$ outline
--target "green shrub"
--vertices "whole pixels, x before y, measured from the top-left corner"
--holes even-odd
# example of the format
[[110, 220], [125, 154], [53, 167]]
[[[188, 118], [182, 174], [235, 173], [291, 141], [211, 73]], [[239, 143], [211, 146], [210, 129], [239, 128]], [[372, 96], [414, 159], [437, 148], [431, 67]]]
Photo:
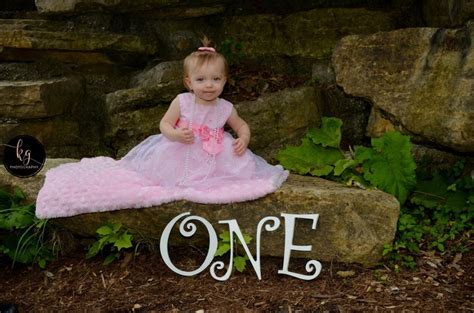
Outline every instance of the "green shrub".
[[129, 248], [133, 246], [132, 241], [133, 236], [129, 234], [127, 230], [122, 229], [122, 225], [119, 223], [107, 223], [106, 225], [102, 226], [95, 231], [98, 235], [98, 239], [90, 246], [85, 258], [91, 258], [97, 255], [101, 251], [107, 254], [104, 261], [104, 265], [107, 265], [121, 257], [121, 249], [125, 248]]
[[23, 193], [19, 188], [15, 188], [12, 194], [4, 190], [0, 190], [0, 253], [4, 254], [12, 259], [13, 265], [17, 262], [27, 264], [37, 263], [42, 269], [46, 266], [46, 262], [54, 259], [58, 251], [57, 241], [54, 237], [54, 232], [51, 232], [48, 226], [48, 220], [38, 219], [35, 215], [35, 204], [24, 204], [25, 197]]

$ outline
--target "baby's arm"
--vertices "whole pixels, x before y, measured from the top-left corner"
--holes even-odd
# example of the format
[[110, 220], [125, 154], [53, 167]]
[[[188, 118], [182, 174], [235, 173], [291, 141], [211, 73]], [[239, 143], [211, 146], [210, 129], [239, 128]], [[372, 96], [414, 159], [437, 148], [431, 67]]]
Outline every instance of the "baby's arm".
[[248, 125], [238, 114], [234, 107], [230, 116], [227, 122], [230, 127], [237, 133], [238, 137], [234, 142], [234, 150], [237, 155], [242, 155], [245, 151], [249, 143], [250, 139], [250, 130]]
[[180, 116], [180, 109], [179, 100], [177, 96], [172, 102], [170, 106], [160, 122], [160, 130], [163, 135], [172, 141], [178, 141], [182, 143], [190, 144], [194, 142], [194, 136], [192, 130], [185, 128], [175, 128], [176, 123]]

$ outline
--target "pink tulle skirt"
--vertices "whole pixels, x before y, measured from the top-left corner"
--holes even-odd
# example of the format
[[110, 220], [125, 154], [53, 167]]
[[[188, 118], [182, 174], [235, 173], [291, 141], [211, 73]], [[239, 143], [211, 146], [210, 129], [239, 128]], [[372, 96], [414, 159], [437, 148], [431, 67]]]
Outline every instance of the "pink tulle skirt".
[[223, 140], [224, 149], [216, 155], [211, 155], [202, 149], [202, 143], [197, 138], [194, 143], [189, 145], [171, 141], [162, 135], [152, 135], [136, 146], [120, 160], [107, 157], [82, 158], [79, 162], [63, 164], [46, 172], [44, 184], [38, 195], [36, 205], [36, 215], [40, 218], [65, 217], [85, 213], [156, 206], [165, 203], [178, 200], [186, 200], [198, 203], [230, 203], [257, 199], [275, 191], [288, 178], [288, 172], [281, 167], [268, 164], [265, 160], [248, 150], [241, 157], [235, 154], [232, 147], [233, 137], [225, 132]]

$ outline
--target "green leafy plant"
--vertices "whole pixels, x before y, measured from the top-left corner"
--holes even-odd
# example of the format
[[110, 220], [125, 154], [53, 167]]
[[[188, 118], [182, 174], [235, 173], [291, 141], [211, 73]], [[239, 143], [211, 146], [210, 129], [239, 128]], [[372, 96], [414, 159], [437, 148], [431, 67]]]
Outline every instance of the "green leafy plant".
[[277, 154], [277, 158], [284, 167], [300, 174], [309, 174], [315, 176], [323, 176], [331, 179], [344, 181], [350, 183], [355, 182], [359, 185], [368, 187], [373, 186], [396, 196], [400, 203], [404, 203], [410, 191], [416, 183], [416, 165], [411, 154], [411, 144], [408, 136], [404, 136], [398, 132], [387, 132], [380, 138], [373, 138], [371, 142], [372, 147], [356, 146], [353, 154], [344, 154], [340, 148], [342, 120], [335, 118], [323, 117], [320, 129], [309, 129], [299, 147], [288, 146]]
[[409, 137], [396, 132], [387, 132], [381, 137], [371, 139], [371, 147], [356, 146], [347, 154], [339, 149], [342, 122], [338, 119], [323, 117], [320, 129], [309, 130], [298, 147], [289, 146], [278, 153], [277, 158], [283, 166], [297, 173], [319, 176], [364, 188], [376, 187], [397, 197], [401, 205], [401, 209], [395, 241], [391, 244], [385, 246], [383, 253], [386, 259], [398, 270], [404, 267], [412, 268], [416, 266], [416, 257], [422, 249], [444, 252], [449, 244], [452, 250], [467, 251], [467, 247], [464, 243], [469, 239], [474, 227], [474, 187], [473, 178], [469, 175], [462, 176], [465, 162], [457, 162], [451, 170], [433, 172], [429, 167], [430, 161], [425, 159], [418, 170], [411, 154], [411, 145]]
[[311, 128], [302, 140], [301, 146], [288, 146], [277, 154], [277, 158], [284, 167], [302, 175], [309, 174], [315, 176], [328, 176], [333, 172], [337, 162], [344, 159], [344, 155], [339, 148], [341, 138], [340, 129], [342, 125], [342, 121], [336, 118], [329, 118], [323, 117], [322, 124], [320, 129]]
[[107, 265], [120, 258], [121, 254], [121, 250], [125, 248], [129, 248], [133, 246], [132, 241], [133, 236], [129, 234], [127, 230], [123, 229], [121, 223], [107, 223], [106, 225], [102, 226], [95, 231], [98, 235], [98, 240], [93, 243], [90, 247], [86, 255], [86, 258], [91, 258], [95, 256], [102, 251], [107, 254], [104, 261], [104, 265]]
[[419, 172], [419, 178], [415, 189], [404, 206], [402, 206], [395, 240], [393, 244], [385, 245], [383, 253], [388, 261], [395, 265], [398, 270], [402, 266], [412, 268], [416, 265], [414, 258], [422, 249], [444, 252], [450, 243], [450, 249], [466, 252], [467, 248], [464, 244], [470, 236], [474, 229], [474, 183], [472, 177], [468, 175], [461, 175], [464, 162], [459, 162], [449, 171], [437, 171], [428, 177], [425, 172]]
[[[248, 257], [243, 250], [239, 242], [238, 238], [234, 237], [233, 239], [234, 243], [233, 242], [234, 252], [233, 263], [234, 267], [237, 271], [242, 272], [245, 270]], [[221, 240], [220, 240], [215, 256], [222, 256], [230, 251], [231, 244], [230, 241], [230, 235], [229, 231], [225, 231], [218, 235]], [[243, 235], [244, 240], [247, 245], [252, 241], [252, 237], [244, 233]]]
[[35, 204], [25, 204], [25, 197], [20, 188], [14, 188], [13, 194], [4, 190], [0, 190], [0, 253], [5, 254], [13, 260], [12, 267], [17, 262], [25, 264], [37, 263], [42, 269], [46, 266], [46, 262], [54, 259], [58, 251], [57, 241], [53, 232], [51, 232], [48, 226], [48, 220], [38, 219], [35, 215]]
[[356, 146], [355, 151], [355, 161], [363, 166], [363, 176], [365, 180], [369, 181], [371, 185], [376, 187], [397, 197], [401, 204], [405, 202], [409, 193], [416, 184], [416, 165], [411, 154], [411, 144], [408, 136], [404, 136], [398, 132], [387, 132], [380, 138], [372, 138], [371, 142], [372, 148], [360, 146]]

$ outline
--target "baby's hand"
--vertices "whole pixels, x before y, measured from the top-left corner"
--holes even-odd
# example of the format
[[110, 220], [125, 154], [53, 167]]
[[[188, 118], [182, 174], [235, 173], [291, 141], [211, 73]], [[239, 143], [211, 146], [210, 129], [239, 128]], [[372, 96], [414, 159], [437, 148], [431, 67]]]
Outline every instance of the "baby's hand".
[[194, 143], [194, 135], [192, 130], [188, 128], [178, 128], [177, 131], [177, 141], [182, 142], [180, 143], [190, 144]]
[[248, 143], [244, 140], [240, 138], [239, 138], [233, 141], [234, 148], [234, 152], [239, 156], [245, 153]]

